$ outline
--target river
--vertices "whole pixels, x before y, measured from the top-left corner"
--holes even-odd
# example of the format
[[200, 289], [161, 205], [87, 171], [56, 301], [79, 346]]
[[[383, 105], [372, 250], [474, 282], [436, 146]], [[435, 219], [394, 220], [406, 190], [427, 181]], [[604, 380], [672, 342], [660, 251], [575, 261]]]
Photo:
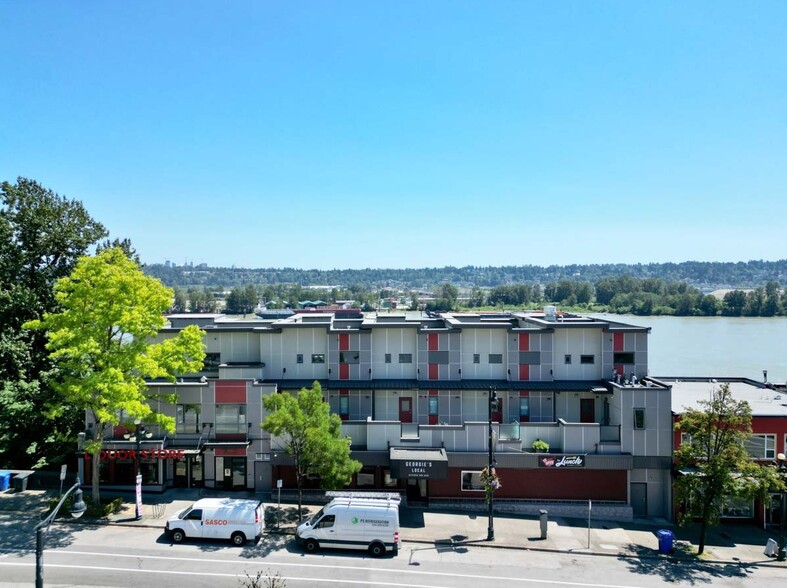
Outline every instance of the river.
[[768, 371], [768, 380], [772, 382], [787, 382], [787, 317], [761, 318], [715, 317], [676, 317], [662, 316], [642, 317], [630, 315], [595, 315], [601, 318], [652, 328], [649, 340], [649, 372], [651, 376], [746, 377], [762, 381], [764, 369]]

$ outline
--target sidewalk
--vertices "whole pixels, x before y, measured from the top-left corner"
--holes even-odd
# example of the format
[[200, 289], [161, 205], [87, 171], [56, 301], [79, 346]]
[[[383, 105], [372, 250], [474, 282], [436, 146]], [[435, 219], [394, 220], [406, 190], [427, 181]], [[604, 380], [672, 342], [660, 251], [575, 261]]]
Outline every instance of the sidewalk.
[[[487, 541], [489, 522], [487, 514], [402, 507], [400, 511], [400, 532], [403, 543], [428, 544], [440, 549], [455, 549], [471, 545], [491, 548], [557, 552], [632, 558], [659, 558], [679, 561], [696, 559], [698, 533], [696, 527], [676, 528], [666, 521], [643, 519], [628, 523], [592, 520], [589, 533], [586, 519], [549, 518], [546, 538], [542, 539], [539, 519], [532, 517], [496, 513], [493, 520], [494, 541]], [[787, 562], [779, 562], [763, 554], [768, 537], [778, 537], [748, 524], [715, 526], [707, 532], [705, 552], [701, 560], [705, 563], [783, 567], [787, 570]], [[200, 498], [210, 496], [226, 496], [226, 493], [192, 489], [173, 489], [161, 494], [146, 494], [143, 498], [143, 516], [138, 522], [135, 518], [135, 508], [130, 495], [122, 494], [126, 501], [120, 511], [104, 519], [80, 522], [129, 526], [138, 526], [163, 529], [166, 519]], [[33, 491], [20, 493], [0, 492], [0, 512], [24, 512], [28, 517], [35, 511], [40, 517], [45, 514], [49, 499], [57, 497], [57, 492]], [[293, 534], [297, 521], [297, 505], [283, 503], [279, 511], [275, 502], [266, 502], [266, 515], [269, 533]], [[676, 537], [672, 554], [658, 553], [659, 542], [655, 532], [660, 529], [671, 529]], [[259, 495], [251, 493], [233, 493], [233, 497], [258, 499]], [[304, 505], [306, 513], [316, 512], [321, 506]], [[118, 496], [105, 491], [104, 496]]]

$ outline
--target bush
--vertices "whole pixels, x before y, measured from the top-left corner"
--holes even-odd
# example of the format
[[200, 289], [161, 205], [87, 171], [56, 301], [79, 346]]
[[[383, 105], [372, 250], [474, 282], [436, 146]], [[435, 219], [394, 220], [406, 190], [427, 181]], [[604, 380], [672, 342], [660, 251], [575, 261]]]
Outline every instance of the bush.
[[538, 439], [532, 443], [532, 449], [537, 452], [545, 452], [549, 451], [549, 444], [545, 441]]
[[[119, 497], [112, 499], [102, 499], [101, 504], [97, 507], [92, 504], [92, 498], [83, 493], [83, 500], [87, 506], [87, 510], [83, 516], [91, 518], [102, 518], [119, 511], [123, 503], [123, 499]], [[65, 500], [58, 513], [57, 517], [69, 516], [73, 503], [73, 493]], [[60, 498], [56, 498], [49, 501], [49, 513], [58, 505]]]

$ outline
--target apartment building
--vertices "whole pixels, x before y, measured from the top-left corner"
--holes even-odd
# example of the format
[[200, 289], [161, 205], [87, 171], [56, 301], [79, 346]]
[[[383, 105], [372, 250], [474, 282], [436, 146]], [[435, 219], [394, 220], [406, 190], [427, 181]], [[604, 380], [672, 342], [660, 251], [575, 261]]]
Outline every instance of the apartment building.
[[[141, 463], [145, 487], [155, 491], [170, 486], [200, 486], [270, 492], [280, 479], [285, 490], [296, 486], [292, 464], [279, 441], [259, 428], [265, 417], [262, 397], [279, 392], [296, 392], [318, 380], [331, 410], [343, 419], [343, 432], [352, 439], [352, 456], [364, 465], [351, 487], [400, 492], [410, 501], [437, 504], [484, 499], [479, 474], [488, 461], [491, 436], [496, 471], [502, 483], [495, 500], [534, 509], [549, 503], [552, 509], [586, 509], [590, 500], [594, 510], [615, 518], [671, 515], [671, 458], [673, 441], [670, 386], [648, 379], [648, 328], [557, 311], [553, 306], [541, 312], [504, 312], [493, 314], [443, 313], [427, 315], [303, 312], [284, 318], [240, 320], [220, 315], [173, 315], [160, 337], [169, 337], [190, 323], [205, 329], [206, 369], [172, 384], [150, 382], [151, 402], [157, 411], [176, 417], [177, 431], [169, 436], [154, 428], [152, 438], [141, 440]], [[101, 459], [104, 483], [122, 486], [133, 483], [134, 445], [123, 428], [118, 426]], [[537, 453], [532, 447], [535, 440], [547, 442], [549, 450]], [[490, 393], [499, 400], [490, 419]], [[165, 396], [177, 393], [177, 403], [166, 403]]]

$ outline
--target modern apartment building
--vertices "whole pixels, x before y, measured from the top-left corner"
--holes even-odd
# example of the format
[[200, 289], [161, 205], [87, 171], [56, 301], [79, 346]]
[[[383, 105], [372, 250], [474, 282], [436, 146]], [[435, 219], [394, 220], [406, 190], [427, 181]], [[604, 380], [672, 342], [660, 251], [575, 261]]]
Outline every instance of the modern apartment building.
[[[262, 397], [279, 392], [296, 392], [318, 380], [331, 410], [343, 420], [343, 432], [352, 439], [352, 456], [364, 465], [351, 487], [400, 492], [411, 502], [440, 503], [484, 499], [479, 474], [489, 461], [490, 436], [501, 489], [495, 493], [496, 502], [535, 508], [550, 503], [552, 509], [586, 509], [592, 499], [594, 511], [616, 518], [671, 515], [672, 404], [670, 387], [648, 378], [648, 328], [565, 313], [548, 306], [541, 312], [346, 315], [306, 311], [286, 318], [240, 320], [220, 315], [173, 315], [160, 337], [169, 337], [190, 323], [204, 328], [207, 359], [204, 372], [180, 379], [176, 384], [150, 383], [151, 402], [157, 411], [176, 417], [177, 433], [168, 435], [153, 427], [153, 437], [141, 441], [141, 464], [145, 489], [160, 490], [169, 486], [200, 486], [270, 492], [281, 479], [284, 490], [295, 488], [293, 465], [279, 441], [259, 428], [265, 417]], [[117, 427], [103, 454], [102, 475], [107, 484], [130, 486], [133, 482], [135, 447], [122, 427]], [[546, 441], [549, 450], [538, 454], [532, 448], [534, 440]], [[490, 433], [490, 393], [497, 397]], [[179, 399], [173, 404], [166, 403], [164, 396], [175, 393]]]

